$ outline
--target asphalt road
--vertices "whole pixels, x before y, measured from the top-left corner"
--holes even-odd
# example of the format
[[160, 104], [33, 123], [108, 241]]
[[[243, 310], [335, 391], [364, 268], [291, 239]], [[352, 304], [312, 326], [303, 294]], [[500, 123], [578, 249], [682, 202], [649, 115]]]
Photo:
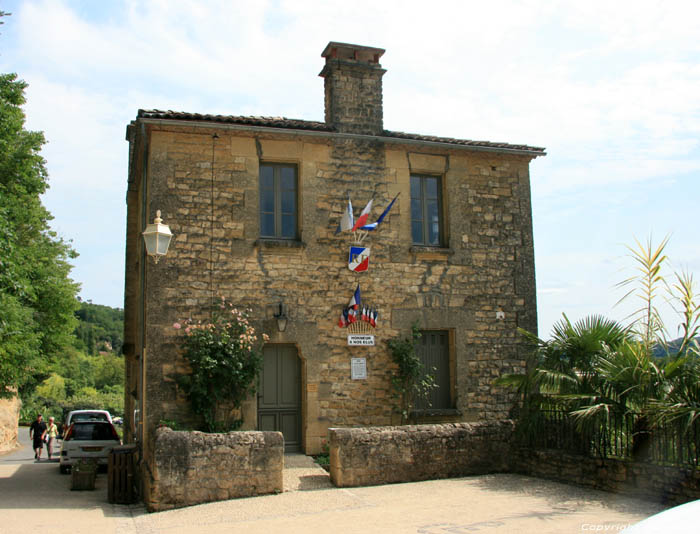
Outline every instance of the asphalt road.
[[663, 509], [660, 505], [613, 494], [585, 489], [523, 476], [504, 474], [361, 488], [338, 489], [326, 486], [316, 487], [302, 484], [281, 494], [213, 503], [149, 515], [141, 505], [124, 506], [107, 504], [107, 474], [98, 474], [95, 491], [70, 491], [70, 476], [60, 474], [57, 463], [34, 462], [26, 427], [19, 432], [25, 447], [0, 457], [0, 534], [15, 534], [40, 531], [55, 534], [130, 534], [281, 533], [288, 534], [331, 531], [335, 534], [350, 533], [491, 534], [570, 534], [590, 532], [619, 532], [625, 527]]
[[[0, 465], [11, 464], [22, 464], [35, 463], [34, 454], [32, 447], [32, 440], [29, 439], [29, 427], [20, 427], [18, 430], [18, 437], [22, 448], [6, 454], [0, 457]], [[56, 439], [52, 456], [52, 460], [57, 466], [60, 451], [61, 441]], [[48, 462], [47, 446], [44, 445], [41, 462]]]

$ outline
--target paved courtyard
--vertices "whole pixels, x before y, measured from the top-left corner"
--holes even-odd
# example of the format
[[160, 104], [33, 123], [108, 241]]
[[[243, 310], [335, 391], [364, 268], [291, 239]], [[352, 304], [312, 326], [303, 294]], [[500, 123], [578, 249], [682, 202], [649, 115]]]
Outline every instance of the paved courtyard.
[[285, 475], [285, 492], [281, 494], [213, 503], [149, 515], [141, 505], [127, 506], [107, 504], [107, 474], [98, 474], [96, 491], [78, 492], [69, 490], [71, 477], [59, 474], [57, 463], [34, 463], [32, 450], [26, 445], [20, 451], [0, 456], [0, 533], [11, 534], [41, 531], [54, 533], [87, 534], [152, 534], [245, 532], [250, 533], [299, 533], [303, 532], [364, 533], [396, 532], [430, 534], [502, 533], [517, 534], [572, 534], [582, 532], [615, 532], [664, 508], [660, 505], [620, 496], [517, 475], [503, 474], [362, 488], [338, 489], [330, 486], [324, 472], [301, 457], [290, 457]]

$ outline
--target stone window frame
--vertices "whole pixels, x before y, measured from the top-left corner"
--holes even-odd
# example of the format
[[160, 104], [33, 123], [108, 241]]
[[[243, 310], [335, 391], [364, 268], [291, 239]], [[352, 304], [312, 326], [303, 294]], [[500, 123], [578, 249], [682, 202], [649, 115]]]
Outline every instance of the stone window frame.
[[[446, 250], [447, 243], [446, 228], [445, 199], [445, 176], [441, 174], [437, 174], [421, 172], [411, 172], [409, 178], [409, 195], [411, 204], [410, 213], [410, 231], [412, 247], [421, 248], [425, 250]], [[437, 209], [438, 219], [438, 238], [437, 243], [431, 244], [427, 242], [428, 227], [427, 216], [427, 209], [425, 195], [425, 187], [426, 179], [433, 179], [437, 180], [437, 200], [438, 204]], [[421, 180], [421, 195], [420, 199], [421, 203], [422, 227], [422, 240], [417, 242], [414, 238], [413, 223], [414, 223], [412, 205], [414, 198], [412, 191], [412, 183], [415, 177]]]
[[[282, 245], [286, 244], [293, 245], [300, 242], [301, 223], [300, 194], [300, 185], [299, 166], [296, 162], [282, 161], [259, 161], [258, 170], [258, 193], [259, 197], [258, 210], [259, 232], [259, 242], [267, 242]], [[281, 192], [278, 187], [277, 183], [274, 187], [274, 198], [275, 206], [273, 211], [275, 219], [275, 235], [263, 235], [262, 230], [263, 199], [262, 188], [262, 167], [268, 166], [274, 169], [291, 168], [294, 170], [295, 183], [295, 227], [293, 236], [283, 236], [281, 230]]]

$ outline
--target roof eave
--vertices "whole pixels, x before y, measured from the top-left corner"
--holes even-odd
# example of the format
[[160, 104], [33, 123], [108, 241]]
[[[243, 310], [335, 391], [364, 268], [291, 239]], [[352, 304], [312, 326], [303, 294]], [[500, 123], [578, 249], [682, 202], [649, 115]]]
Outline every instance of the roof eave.
[[190, 127], [194, 126], [212, 129], [243, 131], [265, 132], [288, 135], [294, 135], [325, 138], [352, 139], [367, 141], [381, 141], [386, 143], [428, 146], [446, 149], [509, 154], [528, 156], [533, 158], [547, 155], [544, 149], [535, 147], [528, 149], [517, 147], [512, 148], [499, 146], [470, 145], [437, 141], [386, 136], [334, 132], [322, 130], [277, 127], [217, 122], [201, 120], [170, 119], [141, 117], [132, 122], [162, 126], [171, 125], [185, 127]]

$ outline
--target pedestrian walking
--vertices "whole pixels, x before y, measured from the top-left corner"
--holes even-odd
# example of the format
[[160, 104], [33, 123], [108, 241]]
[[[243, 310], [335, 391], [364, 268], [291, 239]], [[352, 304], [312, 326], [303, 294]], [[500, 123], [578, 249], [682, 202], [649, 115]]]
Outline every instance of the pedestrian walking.
[[33, 441], [33, 448], [35, 452], [35, 461], [39, 462], [41, 458], [41, 454], [43, 447], [43, 440], [47, 427], [46, 423], [43, 420], [42, 414], [38, 414], [36, 420], [31, 425], [29, 429], [29, 436]]
[[49, 422], [46, 430], [44, 434], [45, 438], [43, 441], [46, 442], [47, 446], [48, 460], [52, 460], [53, 448], [58, 435], [58, 430], [57, 426], [54, 422], [54, 417], [49, 417]]

